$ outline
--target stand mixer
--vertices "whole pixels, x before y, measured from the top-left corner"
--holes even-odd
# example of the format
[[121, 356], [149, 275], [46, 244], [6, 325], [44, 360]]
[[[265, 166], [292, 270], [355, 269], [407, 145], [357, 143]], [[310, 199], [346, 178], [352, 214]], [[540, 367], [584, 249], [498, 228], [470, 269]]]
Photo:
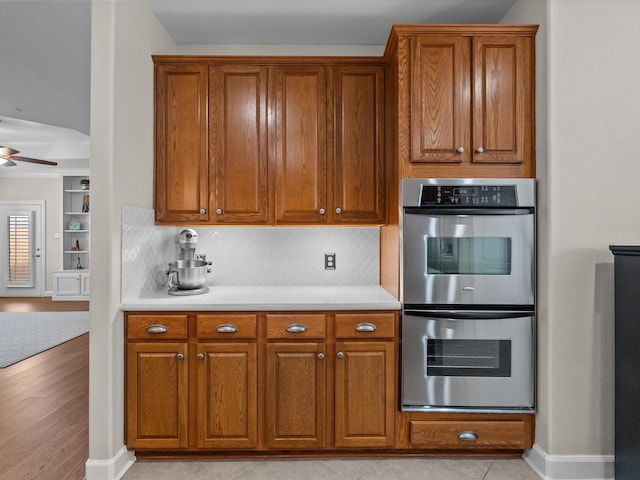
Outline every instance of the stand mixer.
[[169, 295], [194, 295], [208, 292], [209, 288], [205, 285], [206, 275], [212, 271], [209, 267], [211, 263], [206, 261], [205, 255], [200, 255], [196, 252], [198, 241], [198, 235], [196, 231], [191, 229], [184, 229], [178, 236], [178, 242], [180, 249], [177, 261], [169, 263], [169, 270], [167, 270], [169, 291]]

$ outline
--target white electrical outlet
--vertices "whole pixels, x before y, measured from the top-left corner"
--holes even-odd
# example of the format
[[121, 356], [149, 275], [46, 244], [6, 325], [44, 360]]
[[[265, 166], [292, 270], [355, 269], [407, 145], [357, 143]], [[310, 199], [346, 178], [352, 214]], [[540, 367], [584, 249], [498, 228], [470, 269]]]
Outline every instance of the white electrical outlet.
[[336, 254], [334, 253], [325, 253], [324, 256], [324, 266], [325, 270], [335, 270], [336, 268]]

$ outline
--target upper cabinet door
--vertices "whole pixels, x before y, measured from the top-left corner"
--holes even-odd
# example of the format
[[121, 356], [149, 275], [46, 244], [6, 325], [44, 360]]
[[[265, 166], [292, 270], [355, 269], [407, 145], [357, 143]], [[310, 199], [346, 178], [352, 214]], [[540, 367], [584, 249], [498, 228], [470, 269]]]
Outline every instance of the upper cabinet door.
[[473, 44], [474, 102], [473, 107], [473, 163], [531, 163], [533, 132], [532, 124], [533, 120], [532, 108], [533, 90], [532, 39], [524, 37], [499, 36], [494, 37], [474, 37]]
[[267, 223], [268, 190], [267, 109], [267, 67], [260, 66], [224, 65], [210, 67], [209, 112], [209, 152], [213, 174], [210, 185], [215, 185], [211, 217], [214, 223]]
[[326, 67], [318, 66], [283, 66], [273, 68], [274, 75], [275, 103], [273, 107], [275, 114], [275, 131], [271, 133], [275, 143], [275, 221], [282, 223], [322, 223], [326, 222], [327, 196], [326, 145], [327, 128], [326, 123], [327, 83]]
[[441, 162], [458, 163], [467, 162], [470, 157], [468, 152], [470, 141], [470, 37], [456, 35], [426, 35], [413, 37], [411, 71], [411, 162]]
[[375, 66], [343, 66], [334, 68], [333, 87], [334, 142], [335, 148], [333, 155], [333, 202], [331, 216], [333, 223], [368, 223], [383, 222], [385, 217], [384, 160], [384, 68]]
[[207, 71], [205, 65], [183, 64], [156, 64], [155, 77], [156, 86], [155, 123], [155, 176], [155, 204], [156, 222], [209, 222], [209, 176], [207, 154]]

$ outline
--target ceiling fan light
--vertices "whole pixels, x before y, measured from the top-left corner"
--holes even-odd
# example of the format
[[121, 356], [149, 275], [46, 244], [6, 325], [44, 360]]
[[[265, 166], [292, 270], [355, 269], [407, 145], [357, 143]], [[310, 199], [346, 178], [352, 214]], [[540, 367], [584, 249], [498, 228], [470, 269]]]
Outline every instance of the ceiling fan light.
[[8, 167], [12, 167], [17, 165], [16, 163], [9, 159], [0, 157], [0, 166]]
[[0, 145], [0, 158], [2, 158], [6, 159], [15, 154], [19, 153], [20, 152], [12, 148], [3, 146]]

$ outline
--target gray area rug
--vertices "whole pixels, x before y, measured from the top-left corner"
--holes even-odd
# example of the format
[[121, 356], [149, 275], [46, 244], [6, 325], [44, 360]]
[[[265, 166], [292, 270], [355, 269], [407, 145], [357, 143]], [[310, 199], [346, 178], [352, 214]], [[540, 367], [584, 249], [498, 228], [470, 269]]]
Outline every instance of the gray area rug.
[[4, 368], [88, 332], [89, 328], [89, 311], [75, 311], [73, 312], [44, 312], [22, 313], [0, 313], [0, 368]]

